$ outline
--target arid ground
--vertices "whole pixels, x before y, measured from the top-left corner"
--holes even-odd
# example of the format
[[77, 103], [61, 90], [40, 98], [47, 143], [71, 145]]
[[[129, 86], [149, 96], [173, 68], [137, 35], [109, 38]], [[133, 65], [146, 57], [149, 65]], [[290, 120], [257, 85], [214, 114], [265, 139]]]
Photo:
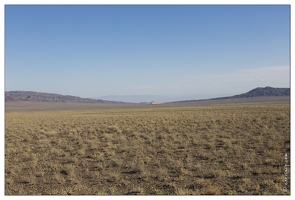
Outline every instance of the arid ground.
[[154, 105], [118, 107], [83, 107], [77, 110], [70, 107], [66, 109], [20, 109], [16, 106], [6, 105], [5, 122], [5, 195], [47, 195], [51, 194], [66, 195], [77, 195], [82, 194], [93, 195], [123, 195], [127, 194], [150, 195], [199, 195], [203, 194], [230, 195], [243, 195], [260, 194], [265, 195], [290, 194], [289, 186], [290, 168], [286, 167], [290, 162], [290, 103], [273, 103], [248, 103], [205, 105]]

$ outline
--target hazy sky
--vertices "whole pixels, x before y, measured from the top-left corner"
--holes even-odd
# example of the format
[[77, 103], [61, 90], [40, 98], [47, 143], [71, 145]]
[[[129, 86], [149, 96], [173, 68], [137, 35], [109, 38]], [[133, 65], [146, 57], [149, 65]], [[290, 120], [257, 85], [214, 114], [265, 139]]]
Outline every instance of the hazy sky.
[[276, 87], [290, 87], [290, 6], [149, 6], [27, 6], [12, 6], [5, 6], [5, 91], [24, 90], [65, 94], [86, 97], [97, 97], [107, 95], [165, 95], [172, 96], [193, 95], [201, 97], [215, 97], [242, 93], [257, 87], [271, 86]]

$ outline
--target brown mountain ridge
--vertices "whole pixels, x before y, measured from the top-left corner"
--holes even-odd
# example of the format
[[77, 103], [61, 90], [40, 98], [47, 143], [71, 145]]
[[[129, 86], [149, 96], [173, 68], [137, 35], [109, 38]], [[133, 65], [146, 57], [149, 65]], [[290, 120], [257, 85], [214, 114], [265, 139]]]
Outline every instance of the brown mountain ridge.
[[63, 95], [51, 93], [36, 92], [30, 91], [9, 91], [5, 92], [5, 102], [54, 102], [75, 103], [117, 103], [113, 101], [99, 100], [87, 98], [83, 98], [74, 96], [67, 95]]

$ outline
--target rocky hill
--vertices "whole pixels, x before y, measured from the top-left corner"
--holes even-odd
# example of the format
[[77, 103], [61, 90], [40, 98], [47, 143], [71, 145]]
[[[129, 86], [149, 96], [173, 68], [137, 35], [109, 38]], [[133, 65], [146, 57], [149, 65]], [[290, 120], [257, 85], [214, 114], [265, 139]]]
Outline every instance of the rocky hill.
[[175, 101], [170, 103], [189, 103], [205, 101], [212, 100], [226, 100], [243, 99], [252, 98], [257, 97], [255, 98], [264, 97], [264, 98], [271, 97], [281, 97], [285, 96], [286, 97], [290, 96], [290, 88], [282, 88], [264, 87], [259, 87], [254, 89], [249, 91], [249, 92], [237, 95], [226, 97], [213, 98], [209, 99], [193, 100]]
[[98, 100], [87, 98], [82, 98], [74, 96], [49, 93], [36, 92], [30, 91], [8, 91], [6, 92], [5, 93], [5, 102], [19, 102], [23, 101], [32, 102], [63, 102], [68, 103], [66, 102], [79, 103], [117, 103], [112, 101]]
[[228, 97], [214, 98], [217, 99], [230, 99], [243, 98], [258, 97], [275, 96], [290, 96], [290, 88], [275, 88], [271, 87], [267, 86], [269, 87], [259, 87], [249, 91], [249, 92], [241, 94]]

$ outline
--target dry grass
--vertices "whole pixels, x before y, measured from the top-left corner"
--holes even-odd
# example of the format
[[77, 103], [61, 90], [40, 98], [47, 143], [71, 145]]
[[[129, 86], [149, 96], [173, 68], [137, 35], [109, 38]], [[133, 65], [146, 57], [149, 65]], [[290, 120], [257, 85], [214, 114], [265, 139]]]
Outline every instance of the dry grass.
[[63, 195], [88, 194], [101, 195], [110, 194], [114, 195], [131, 194], [143, 195], [148, 194], [165, 195], [211, 194], [215, 195], [226, 194], [232, 195], [241, 194], [291, 194], [283, 192], [284, 182], [284, 154], [290, 152], [290, 104], [244, 105], [234, 105], [178, 107], [162, 107], [115, 109], [96, 109], [86, 110], [7, 112], [5, 118], [5, 195], [20, 195], [57, 194]]

